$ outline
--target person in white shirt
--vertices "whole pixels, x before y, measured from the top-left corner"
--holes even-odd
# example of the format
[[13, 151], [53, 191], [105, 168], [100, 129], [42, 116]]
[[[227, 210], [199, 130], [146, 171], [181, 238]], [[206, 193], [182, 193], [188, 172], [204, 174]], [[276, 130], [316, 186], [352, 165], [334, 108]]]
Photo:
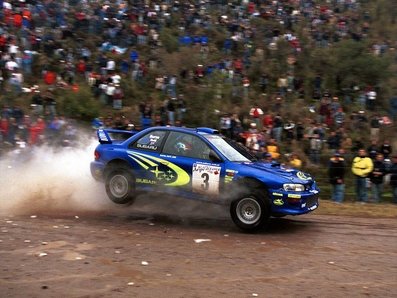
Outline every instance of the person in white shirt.
[[114, 83], [109, 83], [106, 89], [107, 100], [107, 104], [109, 104], [109, 105], [113, 103], [113, 96], [116, 88], [115, 87]]
[[115, 70], [116, 65], [114, 60], [110, 59], [109, 61], [108, 59], [106, 66], [106, 70], [109, 72], [111, 72]]

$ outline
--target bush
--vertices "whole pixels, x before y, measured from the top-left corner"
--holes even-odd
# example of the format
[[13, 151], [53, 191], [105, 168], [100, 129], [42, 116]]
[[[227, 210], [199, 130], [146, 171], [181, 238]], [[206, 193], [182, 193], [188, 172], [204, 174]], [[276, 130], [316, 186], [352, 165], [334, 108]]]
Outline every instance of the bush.
[[172, 30], [168, 28], [165, 28], [161, 30], [160, 35], [160, 40], [162, 44], [168, 53], [170, 53], [178, 51], [179, 48], [178, 39], [177, 35]]
[[87, 121], [89, 121], [93, 118], [97, 117], [102, 107], [100, 103], [94, 98], [89, 86], [83, 85], [79, 87], [79, 91], [67, 90], [63, 91], [62, 94], [58, 95], [58, 105], [57, 109], [62, 112], [65, 116], [76, 119]]

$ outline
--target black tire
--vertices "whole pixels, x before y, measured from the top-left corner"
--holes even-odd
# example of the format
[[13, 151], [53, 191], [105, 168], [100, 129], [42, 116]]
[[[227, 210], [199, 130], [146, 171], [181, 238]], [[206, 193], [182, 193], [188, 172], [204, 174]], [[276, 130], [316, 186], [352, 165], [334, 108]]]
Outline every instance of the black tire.
[[246, 232], [255, 232], [259, 230], [264, 228], [267, 223], [270, 216], [270, 209], [267, 192], [264, 188], [257, 185], [252, 185], [252, 187], [247, 188], [247, 190], [242, 192], [230, 205], [230, 211], [231, 217], [236, 226], [242, 230]]
[[117, 204], [130, 205], [134, 202], [135, 198], [135, 179], [132, 173], [128, 169], [122, 168], [114, 169], [110, 170], [106, 176], [106, 183], [105, 181], [106, 192], [110, 200]]

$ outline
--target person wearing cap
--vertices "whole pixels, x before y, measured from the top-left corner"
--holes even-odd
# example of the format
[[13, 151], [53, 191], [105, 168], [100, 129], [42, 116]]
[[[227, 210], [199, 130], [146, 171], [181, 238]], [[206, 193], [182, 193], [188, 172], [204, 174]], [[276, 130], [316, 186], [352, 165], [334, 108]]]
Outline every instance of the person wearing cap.
[[362, 203], [366, 203], [368, 195], [367, 192], [367, 188], [366, 184], [368, 175], [372, 172], [373, 168], [373, 163], [371, 158], [367, 157], [367, 151], [363, 148], [358, 149], [358, 154], [353, 160], [352, 167], [352, 171], [356, 178], [356, 190], [357, 200]]
[[345, 173], [345, 163], [344, 159], [339, 152], [335, 152], [329, 161], [328, 170], [329, 181], [332, 186], [331, 199], [336, 203], [342, 203], [344, 199], [345, 187], [345, 183], [344, 179]]
[[390, 176], [390, 185], [392, 189], [393, 197], [392, 203], [397, 204], [397, 155], [393, 155], [392, 158], [392, 164], [388, 171], [391, 175]]

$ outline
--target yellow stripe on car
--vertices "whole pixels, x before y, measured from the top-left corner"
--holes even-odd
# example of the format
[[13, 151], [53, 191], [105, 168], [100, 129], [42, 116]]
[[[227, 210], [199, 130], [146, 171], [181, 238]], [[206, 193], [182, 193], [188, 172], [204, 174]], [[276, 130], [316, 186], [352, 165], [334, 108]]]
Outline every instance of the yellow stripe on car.
[[143, 153], [131, 152], [131, 154], [138, 158], [139, 158], [149, 163], [150, 162], [153, 167], [155, 167], [159, 165], [153, 162], [155, 161], [159, 163], [160, 163], [174, 171], [177, 175], [177, 179], [173, 182], [164, 184], [164, 185], [171, 186], [183, 186], [189, 183], [190, 181], [190, 176], [188, 173], [178, 166], [166, 160], [148, 155]]
[[147, 169], [150, 167], [145, 164], [141, 162], [141, 161], [134, 157], [130, 155], [130, 157], [142, 167], [147, 170]]

